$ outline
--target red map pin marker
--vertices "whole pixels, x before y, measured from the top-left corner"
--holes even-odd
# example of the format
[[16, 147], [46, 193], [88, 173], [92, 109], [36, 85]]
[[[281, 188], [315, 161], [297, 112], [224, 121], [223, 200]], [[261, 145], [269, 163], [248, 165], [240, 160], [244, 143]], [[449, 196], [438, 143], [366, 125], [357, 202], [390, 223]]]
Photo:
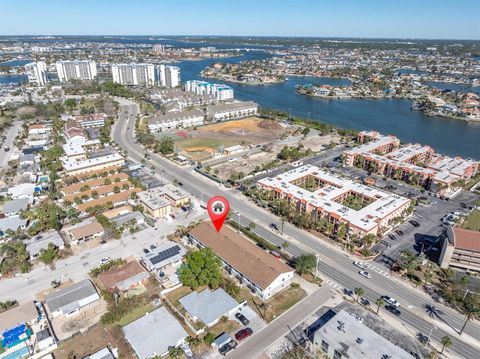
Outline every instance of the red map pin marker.
[[229, 204], [226, 198], [219, 196], [215, 196], [208, 201], [207, 206], [208, 213], [213, 224], [218, 233], [222, 227], [227, 216], [229, 211]]

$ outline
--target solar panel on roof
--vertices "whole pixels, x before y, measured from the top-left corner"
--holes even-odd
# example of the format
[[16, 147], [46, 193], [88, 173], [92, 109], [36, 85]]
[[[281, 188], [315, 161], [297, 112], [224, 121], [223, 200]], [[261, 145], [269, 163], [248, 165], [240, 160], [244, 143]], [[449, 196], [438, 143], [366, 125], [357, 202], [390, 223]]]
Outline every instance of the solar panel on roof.
[[155, 265], [178, 254], [180, 253], [180, 246], [176, 245], [163, 251], [158, 253], [158, 254], [151, 258], [150, 257], [150, 262], [154, 265]]

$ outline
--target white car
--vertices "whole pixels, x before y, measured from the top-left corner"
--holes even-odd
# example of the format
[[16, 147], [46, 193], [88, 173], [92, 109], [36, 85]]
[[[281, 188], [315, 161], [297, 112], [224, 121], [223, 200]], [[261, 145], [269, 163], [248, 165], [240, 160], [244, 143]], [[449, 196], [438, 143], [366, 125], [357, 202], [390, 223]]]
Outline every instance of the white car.
[[369, 279], [371, 278], [371, 274], [369, 272], [362, 270], [364, 271], [359, 271], [359, 274]]
[[358, 267], [362, 269], [365, 269], [367, 264], [367, 263], [359, 261], [355, 261], [353, 264]]
[[397, 300], [392, 297], [388, 296], [384, 296], [383, 298], [386, 303], [393, 306], [398, 307], [400, 306], [400, 304]]
[[100, 262], [102, 265], [108, 263], [110, 260], [111, 262], [111, 257], [105, 257], [101, 259]]

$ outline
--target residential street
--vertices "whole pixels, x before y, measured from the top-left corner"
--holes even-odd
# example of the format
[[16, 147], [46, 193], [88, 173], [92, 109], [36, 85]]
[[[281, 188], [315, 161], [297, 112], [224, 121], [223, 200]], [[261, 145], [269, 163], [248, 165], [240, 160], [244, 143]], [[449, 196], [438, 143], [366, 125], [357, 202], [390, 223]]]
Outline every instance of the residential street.
[[[162, 167], [165, 171], [162, 175], [168, 178], [175, 178], [181, 181], [185, 189], [199, 198], [207, 199], [212, 196], [222, 194], [229, 200], [231, 209], [239, 211], [242, 223], [246, 224], [252, 221], [256, 223], [255, 233], [260, 234], [273, 243], [280, 244], [286, 241], [290, 243], [286, 251], [296, 256], [303, 252], [319, 253], [321, 261], [320, 268], [321, 274], [332, 282], [338, 289], [345, 288], [352, 290], [360, 286], [365, 289], [367, 298], [374, 302], [380, 295], [392, 295], [402, 304], [402, 314], [401, 319], [408, 325], [423, 333], [428, 333], [433, 325], [439, 326], [439, 330], [434, 331], [433, 338], [438, 341], [445, 335], [449, 335], [452, 339], [453, 345], [452, 350], [467, 358], [475, 358], [480, 343], [472, 338], [477, 338], [480, 331], [480, 325], [476, 322], [471, 322], [467, 326], [462, 337], [458, 336], [454, 330], [442, 325], [442, 321], [428, 317], [425, 309], [427, 304], [434, 305], [440, 311], [442, 319], [457, 330], [463, 326], [464, 316], [449, 308], [434, 302], [429, 296], [405, 283], [386, 274], [374, 274], [373, 279], [369, 280], [358, 275], [358, 269], [351, 263], [356, 259], [348, 254], [341, 251], [341, 249], [289, 224], [285, 224], [283, 236], [270, 230], [270, 224], [279, 222], [278, 218], [265, 210], [258, 207], [247, 199], [238, 191], [232, 189], [228, 190], [195, 173], [192, 169], [180, 167], [156, 154], [150, 153], [151, 160], [147, 161], [149, 166]], [[130, 157], [137, 161], [142, 161], [144, 152], [140, 145], [135, 144], [133, 134], [135, 117], [138, 110], [137, 105], [127, 100], [119, 99], [120, 103], [135, 115], [129, 117], [128, 122], [122, 111], [114, 129], [114, 140], [127, 150]], [[372, 273], [381, 273], [386, 271], [379, 268]]]
[[250, 338], [240, 345], [226, 357], [234, 359], [255, 358], [262, 353], [271, 345], [276, 341], [287, 334], [290, 330], [294, 328], [312, 313], [325, 303], [332, 295], [329, 287], [323, 286], [288, 311], [283, 315], [279, 317], [257, 332]]
[[86, 250], [80, 254], [56, 262], [54, 271], [47, 266], [43, 265], [36, 268], [27, 274], [19, 274], [15, 277], [0, 280], [0, 301], [15, 299], [20, 302], [34, 299], [36, 294], [51, 287], [52, 280], [67, 280], [78, 281], [87, 278], [88, 274], [91, 269], [99, 266], [101, 259], [108, 256], [112, 258], [125, 258], [131, 256], [135, 256], [138, 260], [143, 253], [143, 248], [149, 247], [149, 245], [165, 239], [166, 235], [175, 231], [178, 225], [187, 225], [190, 221], [206, 217], [203, 215], [191, 216], [186, 219], [176, 220], [171, 223], [164, 221], [157, 225], [158, 229], [150, 227], [133, 235], [129, 233], [124, 235], [121, 240], [111, 240], [94, 248]]

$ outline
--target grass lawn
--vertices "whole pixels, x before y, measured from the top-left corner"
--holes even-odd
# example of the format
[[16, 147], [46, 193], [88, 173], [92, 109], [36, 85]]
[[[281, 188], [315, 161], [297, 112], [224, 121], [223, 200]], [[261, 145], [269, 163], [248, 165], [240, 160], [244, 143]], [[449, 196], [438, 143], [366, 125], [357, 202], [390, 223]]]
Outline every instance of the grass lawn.
[[478, 210], [475, 210], [469, 215], [465, 221], [462, 226], [463, 228], [472, 230], [476, 231], [480, 231], [480, 210], [476, 209]]
[[306, 297], [307, 293], [300, 287], [289, 287], [284, 289], [268, 300], [265, 307], [260, 299], [252, 294], [248, 290], [242, 287], [239, 296], [241, 301], [245, 300], [254, 311], [262, 318], [266, 321], [269, 322], [286, 311], [302, 299]]
[[179, 303], [178, 300], [186, 295], [187, 295], [193, 291], [190, 288], [185, 286], [182, 286], [170, 292], [165, 295], [168, 300], [178, 309], [181, 310], [183, 309]]
[[0, 343], [0, 354], [4, 352], [5, 350], [1, 344], [1, 341]]
[[300, 287], [291, 286], [283, 290], [278, 293], [267, 301], [267, 307], [265, 311], [265, 318], [267, 322], [269, 322], [285, 312], [286, 311], [301, 300], [306, 297], [307, 293]]
[[151, 312], [157, 308], [149, 302], [148, 304], [142, 305], [134, 309], [121, 318], [117, 323], [122, 327], [134, 321], [143, 316], [148, 312]]
[[241, 325], [236, 321], [232, 320], [228, 320], [224, 321], [220, 320], [219, 322], [212, 327], [209, 330], [215, 337], [224, 332], [231, 334], [235, 334], [241, 327]]
[[202, 138], [196, 137], [198, 138], [193, 138], [176, 142], [176, 144], [180, 150], [191, 147], [206, 147], [210, 148], [215, 149], [221, 146], [228, 147], [240, 143], [240, 141], [237, 142], [226, 140], [223, 141], [219, 139], [209, 138]]

